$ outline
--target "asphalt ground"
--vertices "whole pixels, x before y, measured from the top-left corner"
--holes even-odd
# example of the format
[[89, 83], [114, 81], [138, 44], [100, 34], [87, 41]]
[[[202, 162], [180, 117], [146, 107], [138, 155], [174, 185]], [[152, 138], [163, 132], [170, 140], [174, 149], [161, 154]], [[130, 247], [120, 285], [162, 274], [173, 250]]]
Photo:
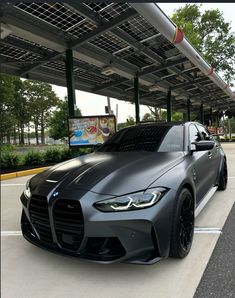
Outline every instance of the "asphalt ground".
[[202, 298], [209, 297], [213, 298], [230, 297], [235, 297], [235, 236], [235, 205], [233, 205], [224, 227], [223, 232], [218, 241], [213, 252], [203, 276], [194, 296], [194, 298]]
[[[214, 290], [216, 297], [234, 297], [225, 295], [233, 294], [231, 278], [235, 274], [225, 274], [229, 268], [234, 271], [234, 258], [232, 259], [231, 251], [234, 247], [234, 233], [231, 229], [233, 224], [232, 219], [224, 226], [235, 200], [235, 144], [223, 144], [228, 160], [229, 173], [230, 177], [227, 190], [223, 192], [217, 192], [196, 219], [196, 229], [190, 254], [184, 260], [170, 259], [165, 259], [151, 266], [123, 264], [102, 265], [54, 254], [39, 248], [27, 242], [20, 233], [20, 224], [21, 206], [19, 198], [26, 182], [30, 177], [23, 177], [2, 181], [1, 194], [1, 237], [2, 255], [1, 270], [2, 288], [1, 297], [6, 298], [43, 298], [47, 297], [110, 298], [134, 298], [138, 297], [149, 298], [188, 298], [193, 297], [196, 291], [196, 297], [211, 297], [210, 293]], [[222, 246], [217, 254], [224, 253], [228, 256], [216, 268], [212, 268], [213, 274], [206, 274], [220, 243], [219, 236], [222, 241]], [[220, 292], [218, 288], [209, 289], [204, 286], [201, 290], [201, 285], [206, 285], [219, 283], [225, 287], [227, 282], [228, 291]], [[222, 284], [220, 270], [226, 281]]]

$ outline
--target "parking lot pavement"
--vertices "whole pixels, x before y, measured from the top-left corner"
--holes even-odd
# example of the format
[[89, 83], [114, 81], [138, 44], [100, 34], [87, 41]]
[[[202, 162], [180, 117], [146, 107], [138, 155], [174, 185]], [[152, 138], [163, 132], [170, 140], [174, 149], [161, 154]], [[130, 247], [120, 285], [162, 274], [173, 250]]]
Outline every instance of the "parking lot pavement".
[[235, 297], [235, 253], [234, 249], [235, 241], [235, 228], [234, 224], [235, 220], [235, 203], [229, 215], [224, 227], [223, 232], [216, 245], [206, 269], [203, 275], [199, 285], [196, 291], [194, 298], [198, 298], [211, 297], [215, 298], [228, 297]]
[[[224, 192], [217, 192], [196, 220], [196, 227], [200, 229], [195, 233], [192, 249], [189, 255], [184, 260], [169, 259], [163, 260], [151, 266], [144, 266], [124, 264], [101, 265], [54, 254], [36, 247], [27, 242], [21, 235], [6, 233], [5, 232], [21, 230], [19, 224], [21, 209], [19, 197], [24, 188], [24, 184], [30, 177], [24, 177], [3, 181], [1, 190], [2, 198], [1, 208], [2, 216], [2, 269], [2, 298], [29, 298], [53, 297], [106, 298], [130, 298], [134, 297], [149, 298], [189, 298], [193, 296], [208, 263], [225, 222], [234, 202], [235, 196], [235, 144], [225, 144], [224, 147], [227, 155], [230, 175], [228, 189]], [[211, 231], [207, 228], [217, 228]]]

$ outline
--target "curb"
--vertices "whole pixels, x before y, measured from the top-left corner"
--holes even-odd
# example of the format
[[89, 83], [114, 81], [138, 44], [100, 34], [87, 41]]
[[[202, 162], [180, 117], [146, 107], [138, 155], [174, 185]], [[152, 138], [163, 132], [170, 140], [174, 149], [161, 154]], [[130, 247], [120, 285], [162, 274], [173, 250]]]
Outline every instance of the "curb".
[[0, 181], [6, 180], [19, 177], [30, 175], [36, 174], [41, 172], [49, 168], [50, 167], [42, 167], [40, 168], [32, 169], [28, 170], [24, 170], [22, 171], [16, 172], [5, 174], [1, 174], [0, 177]]

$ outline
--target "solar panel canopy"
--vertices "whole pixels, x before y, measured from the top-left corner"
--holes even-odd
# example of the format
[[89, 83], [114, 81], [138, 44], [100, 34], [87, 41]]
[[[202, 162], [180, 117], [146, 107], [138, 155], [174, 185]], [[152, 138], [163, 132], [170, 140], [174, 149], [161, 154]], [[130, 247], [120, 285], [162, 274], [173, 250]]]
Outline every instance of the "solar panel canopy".
[[133, 80], [135, 76], [139, 76], [139, 85], [140, 103], [154, 107], [166, 108], [167, 91], [171, 88], [173, 109], [179, 111], [186, 111], [187, 101], [189, 97], [192, 105], [191, 111], [198, 111], [200, 104], [204, 103], [204, 110], [217, 110], [235, 107], [235, 101], [220, 88], [194, 64], [171, 42], [153, 26], [128, 3], [55, 3], [23, 3], [1, 5], [1, 29], [0, 52], [1, 72], [18, 76], [25, 78], [42, 81], [66, 87], [65, 62], [65, 49], [72, 49], [74, 60], [74, 77], [76, 89], [112, 97], [134, 103], [134, 85]]

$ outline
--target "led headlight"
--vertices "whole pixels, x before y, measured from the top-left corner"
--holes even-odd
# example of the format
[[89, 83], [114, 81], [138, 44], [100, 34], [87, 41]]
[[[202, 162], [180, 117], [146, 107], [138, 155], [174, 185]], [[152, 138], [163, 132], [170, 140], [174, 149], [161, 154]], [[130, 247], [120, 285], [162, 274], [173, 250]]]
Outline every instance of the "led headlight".
[[157, 203], [163, 196], [167, 191], [167, 189], [162, 187], [160, 187], [153, 190], [150, 190], [145, 193], [136, 193], [125, 196], [119, 197], [112, 199], [105, 200], [95, 203], [94, 206], [99, 210], [105, 212], [123, 211], [132, 210], [136, 210], [138, 209], [150, 207]]
[[31, 193], [29, 185], [29, 179], [26, 184], [26, 187], [24, 191], [24, 194], [26, 198], [30, 198], [31, 197]]

